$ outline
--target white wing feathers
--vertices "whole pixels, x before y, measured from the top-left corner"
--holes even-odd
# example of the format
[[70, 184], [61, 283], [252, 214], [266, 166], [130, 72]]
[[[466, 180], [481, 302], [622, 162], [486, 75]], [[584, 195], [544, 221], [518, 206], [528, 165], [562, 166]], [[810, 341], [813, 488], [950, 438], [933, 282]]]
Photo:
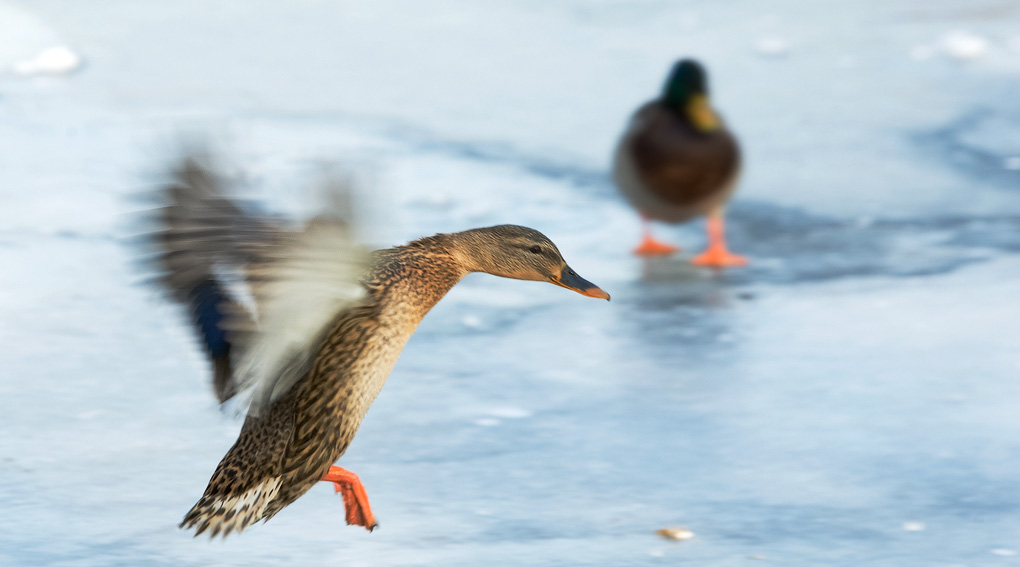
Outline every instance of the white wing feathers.
[[[186, 158], [174, 171], [174, 181], [163, 191], [167, 203], [158, 213], [159, 227], [154, 235], [161, 284], [171, 297], [188, 308], [200, 338], [206, 341], [217, 372], [217, 391], [222, 401], [243, 389], [252, 389], [252, 411], [284, 394], [308, 370], [324, 333], [341, 312], [359, 303], [366, 293], [361, 281], [368, 264], [368, 251], [356, 242], [352, 221], [352, 185], [347, 179], [325, 185], [327, 209], [297, 230], [290, 229], [281, 219], [256, 212], [228, 198], [221, 192], [221, 177], [196, 158]], [[239, 285], [247, 286], [253, 301], [243, 302], [231, 290]], [[244, 274], [244, 282], [237, 282], [236, 274]]]
[[367, 266], [368, 252], [353, 241], [348, 225], [335, 217], [319, 216], [308, 223], [302, 232], [289, 234], [281, 245], [270, 248], [257, 263], [248, 268], [248, 279], [257, 309], [254, 332], [248, 333], [240, 356], [235, 359], [235, 374], [241, 388], [253, 387], [252, 408], [256, 412], [261, 405], [277, 399], [307, 372], [322, 336], [339, 313], [358, 303], [366, 294], [360, 280]]

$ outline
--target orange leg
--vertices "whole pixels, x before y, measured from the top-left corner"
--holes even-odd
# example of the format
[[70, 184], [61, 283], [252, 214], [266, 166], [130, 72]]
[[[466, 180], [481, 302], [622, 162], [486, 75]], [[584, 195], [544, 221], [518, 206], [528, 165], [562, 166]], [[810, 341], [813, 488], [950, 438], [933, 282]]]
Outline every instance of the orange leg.
[[651, 235], [650, 222], [647, 218], [642, 217], [644, 233], [643, 239], [640, 245], [634, 249], [633, 253], [640, 256], [668, 255], [678, 252], [678, 248], [663, 242], [657, 240]]
[[701, 266], [720, 268], [734, 266], [745, 266], [748, 262], [746, 258], [732, 253], [728, 251], [725, 240], [725, 229], [722, 209], [709, 213], [707, 227], [709, 245], [706, 251], [692, 259], [693, 264]]
[[358, 476], [352, 472], [337, 466], [331, 466], [328, 472], [321, 480], [334, 483], [335, 491], [342, 494], [346, 512], [346, 521], [348, 525], [358, 525], [363, 526], [371, 532], [378, 525], [370, 508], [367, 493]]

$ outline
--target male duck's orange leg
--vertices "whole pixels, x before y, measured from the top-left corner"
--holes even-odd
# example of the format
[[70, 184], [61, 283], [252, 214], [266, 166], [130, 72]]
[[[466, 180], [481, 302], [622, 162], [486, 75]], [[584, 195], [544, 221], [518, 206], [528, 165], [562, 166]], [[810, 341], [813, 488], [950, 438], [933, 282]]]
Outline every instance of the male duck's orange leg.
[[352, 472], [337, 466], [331, 466], [328, 472], [321, 480], [334, 483], [335, 491], [342, 494], [346, 512], [346, 521], [348, 525], [358, 525], [363, 526], [371, 532], [378, 525], [371, 511], [366, 491], [358, 476]]
[[726, 267], [747, 265], [748, 261], [745, 257], [734, 254], [728, 251], [725, 240], [725, 229], [723, 217], [723, 208], [712, 210], [708, 217], [707, 229], [709, 245], [706, 251], [692, 259], [692, 263], [696, 265], [719, 268]]
[[651, 235], [650, 222], [647, 217], [642, 216], [644, 235], [641, 244], [632, 253], [642, 256], [667, 255], [678, 252], [678, 248], [663, 242], [657, 240]]

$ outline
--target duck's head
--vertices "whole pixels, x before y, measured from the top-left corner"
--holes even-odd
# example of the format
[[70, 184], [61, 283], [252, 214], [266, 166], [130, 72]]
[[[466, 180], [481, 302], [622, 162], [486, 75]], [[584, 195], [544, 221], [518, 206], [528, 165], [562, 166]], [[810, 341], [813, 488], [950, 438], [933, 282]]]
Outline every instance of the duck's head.
[[597, 286], [581, 277], [567, 265], [556, 246], [548, 237], [533, 229], [516, 225], [500, 225], [492, 227], [473, 229], [450, 235], [453, 239], [452, 252], [464, 268], [471, 272], [484, 272], [498, 276], [522, 280], [545, 281], [569, 289], [586, 296], [609, 300], [610, 296]]
[[703, 66], [693, 59], [682, 59], [674, 65], [668, 77], [662, 93], [662, 101], [667, 107], [684, 114], [697, 129], [707, 132], [720, 128], [720, 121], [710, 106], [706, 72]]

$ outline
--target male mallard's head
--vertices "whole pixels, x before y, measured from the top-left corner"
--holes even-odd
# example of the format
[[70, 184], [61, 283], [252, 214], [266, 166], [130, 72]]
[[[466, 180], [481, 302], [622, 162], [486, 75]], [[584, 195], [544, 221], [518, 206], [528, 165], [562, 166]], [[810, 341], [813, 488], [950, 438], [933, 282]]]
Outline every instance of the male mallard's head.
[[577, 292], [586, 296], [609, 300], [610, 296], [594, 284], [582, 278], [566, 264], [554, 243], [540, 232], [526, 227], [514, 225], [500, 225], [491, 227], [474, 229], [452, 234], [454, 244], [452, 252], [469, 271], [484, 272], [503, 277], [523, 280], [546, 281]]
[[675, 64], [668, 77], [662, 93], [662, 101], [669, 107], [685, 114], [693, 125], [699, 130], [707, 132], [719, 129], [720, 121], [711, 108], [708, 94], [707, 75], [702, 65], [693, 59], [683, 59]]

